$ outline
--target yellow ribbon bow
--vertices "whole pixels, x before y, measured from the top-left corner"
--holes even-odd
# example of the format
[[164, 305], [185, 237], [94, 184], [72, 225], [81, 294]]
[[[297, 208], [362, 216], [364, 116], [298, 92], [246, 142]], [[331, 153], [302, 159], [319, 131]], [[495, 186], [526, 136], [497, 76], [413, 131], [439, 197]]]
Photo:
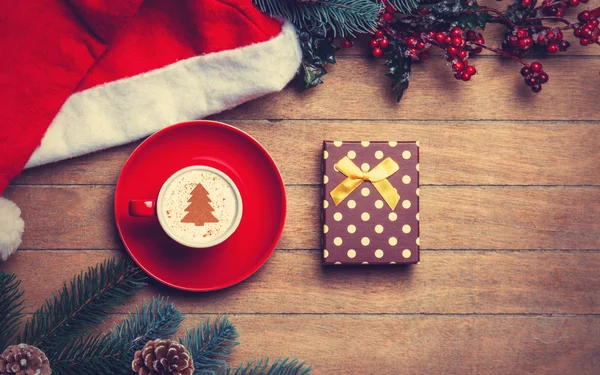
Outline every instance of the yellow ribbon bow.
[[393, 211], [401, 198], [387, 178], [394, 174], [399, 170], [399, 166], [392, 158], [388, 157], [368, 172], [364, 172], [346, 156], [335, 164], [336, 169], [348, 177], [343, 181], [330, 192], [331, 196], [336, 206], [343, 201], [347, 196], [365, 181], [371, 181], [373, 185]]

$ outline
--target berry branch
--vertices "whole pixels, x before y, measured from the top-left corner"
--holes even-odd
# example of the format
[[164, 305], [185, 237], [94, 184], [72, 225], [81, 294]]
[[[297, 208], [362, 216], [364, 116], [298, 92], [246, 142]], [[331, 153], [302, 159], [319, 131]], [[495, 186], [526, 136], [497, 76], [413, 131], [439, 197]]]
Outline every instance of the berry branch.
[[[370, 44], [372, 57], [379, 58], [387, 54], [386, 66], [390, 68], [389, 74], [394, 80], [393, 89], [399, 101], [408, 85], [411, 63], [424, 61], [430, 58], [429, 49], [433, 47], [442, 49], [451, 71], [457, 80], [470, 81], [478, 70], [470, 63], [469, 58], [480, 53], [485, 49], [506, 58], [512, 59], [523, 65], [520, 72], [526, 85], [535, 93], [542, 91], [542, 85], [549, 81], [549, 77], [538, 60], [530, 63], [525, 60], [528, 55], [551, 55], [566, 51], [572, 46], [564, 37], [564, 32], [573, 32], [582, 46], [599, 45], [600, 26], [600, 7], [590, 10], [582, 10], [574, 21], [564, 18], [564, 9], [577, 7], [582, 4], [586, 4], [589, 0], [541, 0], [538, 6], [538, 0], [516, 0], [504, 11], [488, 7], [479, 6], [475, 0], [423, 0], [417, 8], [408, 13], [402, 13], [386, 0], [382, 0], [380, 14]], [[484, 30], [486, 25], [491, 23], [500, 24], [505, 27], [504, 38], [498, 47], [487, 44], [479, 30]], [[348, 37], [342, 40], [342, 48], [350, 48], [353, 44], [353, 40]]]

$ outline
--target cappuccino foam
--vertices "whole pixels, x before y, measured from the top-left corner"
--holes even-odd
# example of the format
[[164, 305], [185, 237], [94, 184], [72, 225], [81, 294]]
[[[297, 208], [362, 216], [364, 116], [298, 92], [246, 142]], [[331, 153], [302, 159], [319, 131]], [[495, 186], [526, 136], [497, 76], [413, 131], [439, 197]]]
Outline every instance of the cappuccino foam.
[[210, 171], [204, 170], [190, 170], [177, 177], [166, 188], [162, 197], [162, 204], [163, 218], [171, 233], [175, 237], [186, 242], [200, 245], [217, 239], [227, 232], [232, 225], [236, 218], [238, 204], [236, 195], [230, 184], [220, 176]]

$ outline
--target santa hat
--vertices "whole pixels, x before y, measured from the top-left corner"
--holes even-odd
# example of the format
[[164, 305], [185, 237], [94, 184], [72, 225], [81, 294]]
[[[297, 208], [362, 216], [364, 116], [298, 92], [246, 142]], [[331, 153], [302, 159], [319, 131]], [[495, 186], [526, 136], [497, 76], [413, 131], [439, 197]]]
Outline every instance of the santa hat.
[[[291, 25], [263, 14], [247, 0], [39, 0], [35, 1], [4, 1], [0, 3], [0, 85], [0, 194], [22, 169], [60, 160], [127, 143], [146, 136], [171, 124], [204, 117], [230, 108], [265, 94], [281, 90], [295, 74], [302, 58], [295, 31]], [[0, 196], [0, 258], [5, 259], [20, 245], [23, 226], [18, 207]]]

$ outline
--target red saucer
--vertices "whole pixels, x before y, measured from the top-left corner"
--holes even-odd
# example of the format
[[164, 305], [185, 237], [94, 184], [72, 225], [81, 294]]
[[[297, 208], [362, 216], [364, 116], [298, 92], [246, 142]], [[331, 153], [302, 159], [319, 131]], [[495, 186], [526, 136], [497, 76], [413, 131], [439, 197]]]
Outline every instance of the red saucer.
[[[272, 253], [282, 233], [286, 212], [286, 196], [282, 178], [274, 161], [263, 147], [249, 135], [229, 125], [212, 121], [193, 121], [170, 126], [149, 137], [131, 155], [123, 168], [116, 187], [115, 200], [115, 213], [117, 226], [125, 247], [133, 258], [148, 274], [164, 284], [187, 291], [209, 291], [225, 288], [240, 282], [250, 276], [262, 266]], [[156, 217], [130, 217], [128, 211], [129, 201], [133, 199], [156, 199], [162, 185], [174, 172], [192, 165], [204, 165], [216, 168], [227, 174], [234, 182], [240, 191], [244, 208], [241, 222], [235, 233], [224, 242], [211, 248], [201, 249], [192, 249], [176, 243], [162, 230]]]

